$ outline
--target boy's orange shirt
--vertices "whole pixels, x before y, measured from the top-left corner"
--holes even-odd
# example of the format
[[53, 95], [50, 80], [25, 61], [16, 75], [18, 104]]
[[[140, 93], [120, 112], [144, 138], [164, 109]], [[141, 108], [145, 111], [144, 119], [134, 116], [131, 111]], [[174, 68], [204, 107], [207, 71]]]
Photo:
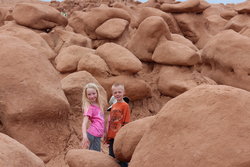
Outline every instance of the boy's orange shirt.
[[110, 139], [114, 139], [116, 135], [116, 134], [122, 126], [129, 122], [130, 122], [130, 110], [129, 105], [125, 102], [118, 102], [114, 104], [113, 104], [110, 112], [110, 116], [108, 132], [107, 136], [108, 140]]

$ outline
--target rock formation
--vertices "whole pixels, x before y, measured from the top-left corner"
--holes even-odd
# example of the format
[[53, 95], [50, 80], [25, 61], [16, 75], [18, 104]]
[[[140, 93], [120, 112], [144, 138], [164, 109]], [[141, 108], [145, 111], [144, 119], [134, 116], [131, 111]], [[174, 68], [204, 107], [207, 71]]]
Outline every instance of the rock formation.
[[[31, 160], [27, 162], [33, 164], [32, 160], [36, 161], [38, 166], [55, 167], [72, 167], [79, 166], [83, 160], [87, 166], [96, 156], [103, 160], [103, 166], [117, 166], [116, 161], [106, 155], [85, 150], [80, 150], [82, 113], [81, 109], [82, 101], [82, 91], [85, 84], [92, 82], [97, 83], [101, 90], [101, 97], [107, 102], [111, 95], [111, 84], [118, 82], [124, 84], [126, 96], [130, 97], [131, 117], [135, 121], [123, 127], [116, 138], [115, 147], [117, 159], [131, 161], [129, 166], [203, 166], [249, 166], [247, 141], [248, 115], [250, 61], [250, 16], [250, 0], [237, 4], [210, 4], [203, 0], [188, 0], [182, 3], [175, 0], [149, 0], [144, 3], [133, 0], [71, 0], [44, 2], [36, 0], [0, 0], [0, 132], [7, 135], [23, 145], [33, 153]], [[149, 116], [155, 121], [135, 120]], [[0, 157], [0, 164], [5, 164], [7, 160]], [[11, 144], [7, 142], [2, 149], [8, 149]], [[107, 148], [103, 145], [103, 152], [107, 153]], [[39, 158], [43, 160], [43, 163], [38, 162]], [[98, 166], [99, 162], [92, 162]], [[217, 158], [214, 153], [220, 154]]]

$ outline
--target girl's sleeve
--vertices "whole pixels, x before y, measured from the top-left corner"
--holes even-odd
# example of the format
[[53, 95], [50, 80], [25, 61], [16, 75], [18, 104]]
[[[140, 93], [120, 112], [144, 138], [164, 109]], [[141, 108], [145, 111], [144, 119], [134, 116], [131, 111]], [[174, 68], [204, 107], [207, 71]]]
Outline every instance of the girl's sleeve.
[[87, 111], [84, 111], [83, 115], [86, 116], [87, 116], [91, 117], [93, 113], [93, 112], [91, 108], [92, 107], [89, 107], [85, 110]]

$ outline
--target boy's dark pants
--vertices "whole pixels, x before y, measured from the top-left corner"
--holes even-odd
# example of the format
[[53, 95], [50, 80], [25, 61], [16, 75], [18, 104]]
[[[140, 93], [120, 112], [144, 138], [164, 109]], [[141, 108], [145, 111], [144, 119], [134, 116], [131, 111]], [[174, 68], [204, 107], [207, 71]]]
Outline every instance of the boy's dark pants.
[[[114, 159], [115, 157], [115, 153], [114, 155], [113, 149], [114, 139], [110, 139], [109, 142], [109, 155], [113, 157]], [[123, 167], [128, 167], [128, 163], [126, 162], [119, 161], [120, 166]]]

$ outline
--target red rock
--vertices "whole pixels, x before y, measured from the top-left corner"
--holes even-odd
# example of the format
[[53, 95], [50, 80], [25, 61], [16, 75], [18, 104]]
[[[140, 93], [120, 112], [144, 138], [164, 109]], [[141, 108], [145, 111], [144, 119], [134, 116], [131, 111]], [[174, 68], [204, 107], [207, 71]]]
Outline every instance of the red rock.
[[64, 150], [66, 146], [66, 141], [69, 137], [68, 120], [69, 104], [61, 88], [60, 81], [56, 71], [48, 59], [41, 55], [39, 53], [36, 48], [33, 47], [27, 43], [15, 37], [1, 34], [0, 37], [0, 78], [1, 76], [0, 85], [1, 121], [3, 126], [4, 132], [16, 140], [23, 144], [46, 162], [50, 159]]
[[155, 50], [152, 57], [152, 60], [157, 63], [171, 65], [176, 65], [191, 66], [196, 64], [200, 61], [200, 57], [198, 53], [192, 49], [187, 46], [177, 42], [171, 41], [166, 41], [159, 44], [158, 45]]
[[250, 96], [249, 92], [244, 90], [226, 86], [219, 86], [203, 85], [195, 88], [175, 98], [167, 103], [156, 116], [156, 118], [150, 129], [146, 132], [136, 148], [129, 165], [131, 167], [136, 167], [140, 166], [147, 167], [155, 166], [160, 167], [172, 166], [185, 167], [189, 166], [202, 167], [243, 166], [249, 166], [249, 154], [250, 150], [248, 146], [250, 133], [247, 133], [250, 126], [249, 120], [250, 114]]
[[203, 76], [199, 73], [193, 71], [186, 67], [170, 66], [163, 66], [160, 71], [158, 83], [158, 88], [161, 93], [161, 94], [173, 97], [175, 97], [189, 90], [202, 84], [210, 84], [212, 85], [217, 84], [214, 81], [208, 78]]
[[29, 150], [23, 145], [15, 140], [4, 134], [0, 133], [0, 142], [1, 140], [0, 147], [0, 166], [5, 167], [9, 166], [14, 167], [45, 167], [45, 165], [42, 160]]
[[202, 51], [201, 55], [202, 61], [202, 66], [201, 70], [203, 74], [209, 77], [215, 81], [220, 84], [233, 86], [247, 90], [250, 90], [249, 83], [250, 81], [248, 76], [250, 72], [249, 69], [250, 64], [249, 59], [249, 53], [250, 39], [247, 37], [239, 34], [232, 30], [228, 30], [220, 33], [216, 35], [213, 39], [208, 42]]
[[250, 17], [249, 19], [248, 15], [242, 14], [240, 14], [233, 17], [233, 18], [229, 20], [227, 24], [226, 24], [224, 28], [227, 29], [232, 29], [237, 32], [241, 31], [244, 27], [246, 27], [250, 25]]
[[13, 16], [16, 22], [21, 25], [31, 28], [38, 29], [47, 29], [52, 28], [59, 25], [62, 26], [66, 26], [68, 23], [66, 17], [62, 16], [59, 11], [47, 5], [30, 3], [20, 3], [15, 6], [15, 7], [13, 11]]
[[[168, 26], [165, 22], [162, 17], [158, 16], [151, 16], [147, 18], [139, 25], [139, 26], [135, 34], [131, 39], [131, 41], [129, 41], [128, 46], [127, 48], [136, 56], [141, 60], [146, 61], [152, 61], [152, 55], [160, 39], [163, 40], [171, 39], [171, 35]], [[154, 34], [153, 36], [151, 35]]]
[[71, 149], [73, 150], [69, 150], [66, 155], [66, 160], [69, 166], [70, 167], [83, 167], [81, 166], [88, 167], [101, 167], [99, 166], [106, 167], [118, 167], [120, 166], [112, 157], [101, 152], [93, 151], [94, 150], [78, 149]]
[[171, 36], [173, 40], [174, 41], [182, 44], [187, 46], [195, 51], [198, 51], [198, 49], [190, 40], [186, 38], [181, 35], [177, 34], [171, 34]]
[[135, 149], [137, 145], [140, 141], [144, 134], [151, 126], [155, 118], [154, 116], [149, 116], [151, 117], [146, 117], [142, 119], [141, 119], [131, 122], [120, 129], [118, 133], [116, 135], [114, 145], [114, 152], [117, 159], [124, 162], [129, 162], [131, 159]]
[[104, 59], [108, 66], [111, 71], [112, 74], [117, 75], [121, 74], [122, 73], [127, 73], [131, 74], [139, 72], [141, 69], [142, 71], [142, 64], [140, 60], [127, 49], [121, 46], [114, 43], [104, 43], [106, 44], [102, 45], [96, 49], [96, 54], [100, 56], [103, 60]]

